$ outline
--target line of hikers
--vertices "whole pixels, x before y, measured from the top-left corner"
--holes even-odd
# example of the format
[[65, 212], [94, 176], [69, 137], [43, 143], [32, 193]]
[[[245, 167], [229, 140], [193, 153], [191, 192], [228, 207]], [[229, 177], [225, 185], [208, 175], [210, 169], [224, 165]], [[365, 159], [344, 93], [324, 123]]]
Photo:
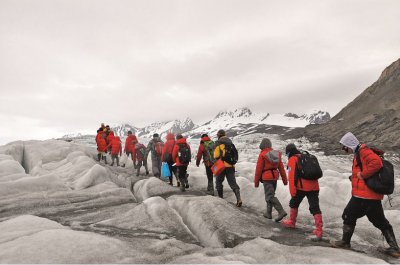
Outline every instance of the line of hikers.
[[[383, 158], [384, 151], [360, 143], [352, 133], [348, 132], [340, 140], [341, 148], [347, 153], [353, 153], [352, 174], [349, 178], [352, 185], [352, 197], [345, 208], [342, 216], [343, 222], [343, 232], [342, 239], [337, 241], [330, 240], [331, 247], [349, 249], [351, 246], [350, 242], [354, 232], [357, 220], [365, 215], [371, 223], [381, 231], [389, 246], [388, 248], [377, 248], [382, 252], [396, 258], [400, 258], [400, 250], [392, 227], [385, 216], [381, 201], [385, 194], [392, 194], [394, 187], [394, 173], [392, 164]], [[295, 228], [298, 214], [298, 209], [305, 196], [308, 200], [310, 213], [314, 216], [315, 228], [313, 234], [317, 240], [322, 240], [323, 226], [322, 214], [319, 205], [319, 186], [318, 179], [323, 175], [315, 156], [311, 155], [307, 152], [301, 152], [292, 142], [286, 146], [285, 151], [288, 158], [287, 168], [288, 178], [281, 159], [281, 152], [272, 149], [271, 140], [264, 138], [260, 145], [261, 151], [258, 158], [255, 174], [254, 182], [256, 189], [261, 181], [264, 187], [265, 199], [267, 206], [264, 216], [272, 220], [272, 207], [278, 211], [278, 215], [274, 220], [278, 222], [287, 215], [279, 201], [275, 196], [275, 192], [278, 179], [280, 175], [284, 185], [288, 184], [291, 197], [289, 204], [290, 210], [289, 218], [282, 221], [283, 226], [290, 228]]]
[[[170, 172], [169, 183], [173, 187], [173, 175], [176, 179], [176, 184], [182, 192], [189, 188], [187, 168], [191, 160], [191, 149], [185, 138], [181, 134], [175, 135], [171, 133], [167, 134], [165, 144], [156, 132], [146, 147], [138, 141], [137, 137], [129, 130], [125, 143], [124, 151], [128, 157], [131, 156], [134, 167], [137, 171], [136, 176], [139, 176], [141, 166], [145, 166], [146, 175], [150, 175], [147, 165], [147, 157], [151, 153], [152, 169], [153, 176], [160, 178], [162, 173], [161, 167], [163, 162], [167, 164]], [[199, 166], [202, 158], [205, 166], [206, 172], [208, 179], [207, 193], [214, 196], [214, 191], [213, 176], [216, 175], [216, 188], [218, 196], [223, 198], [223, 182], [226, 178], [237, 199], [236, 204], [239, 208], [242, 204], [240, 193], [240, 189], [236, 182], [234, 165], [237, 161], [238, 157], [237, 151], [231, 140], [227, 137], [224, 130], [219, 130], [217, 134], [218, 140], [214, 143], [206, 133], [202, 135], [196, 159], [196, 165]], [[107, 165], [106, 153], [109, 152], [112, 158], [111, 166], [114, 166], [114, 160], [119, 167], [119, 158], [122, 154], [122, 146], [120, 138], [114, 134], [108, 125], [101, 124], [101, 126], [97, 131], [96, 140], [98, 152], [98, 161], [104, 160]], [[215, 161], [220, 161], [220, 166], [215, 166]], [[211, 169], [214, 165], [215, 170]], [[125, 163], [121, 165], [125, 167]]]
[[[295, 228], [298, 214], [298, 209], [303, 199], [307, 197], [309, 204], [309, 211], [314, 216], [315, 228], [313, 235], [316, 240], [322, 240], [323, 224], [322, 214], [319, 204], [319, 184], [318, 180], [323, 174], [316, 157], [306, 152], [301, 152], [292, 142], [285, 147], [285, 153], [288, 158], [287, 167], [287, 175], [282, 160], [282, 152], [272, 149], [272, 144], [269, 139], [263, 138], [259, 146], [261, 150], [257, 161], [254, 179], [254, 184], [257, 189], [260, 183], [263, 183], [266, 205], [265, 217], [272, 220], [272, 209], [275, 208], [278, 214], [274, 220], [279, 223], [287, 214], [276, 195], [277, 181], [281, 176], [284, 186], [288, 184], [291, 197], [289, 204], [290, 209], [289, 217], [280, 223], [287, 228]], [[381, 231], [390, 247], [381, 250], [394, 257], [400, 257], [400, 251], [391, 225], [385, 217], [382, 205], [383, 194], [377, 192], [367, 185], [368, 178], [372, 178], [383, 169], [383, 161], [379, 155], [384, 155], [376, 150], [360, 143], [354, 135], [349, 132], [343, 136], [340, 142], [342, 149], [347, 153], [354, 153], [352, 174], [349, 178], [352, 184], [352, 196], [342, 215], [343, 221], [343, 235], [340, 241], [331, 241], [331, 247], [350, 249], [350, 241], [358, 219], [366, 215], [371, 223]], [[139, 151], [137, 138], [129, 131], [124, 151], [131, 156], [138, 175], [140, 166], [144, 164], [148, 176], [147, 161], [147, 156], [151, 152], [153, 174], [157, 177], [161, 176], [161, 162], [167, 162], [170, 171], [169, 184], [173, 185], [173, 176], [174, 174], [179, 188], [183, 191], [189, 187], [187, 169], [191, 159], [191, 152], [190, 147], [185, 138], [179, 134], [175, 138], [173, 133], [167, 134], [165, 145], [158, 134], [154, 134], [152, 139], [145, 150]], [[223, 183], [226, 178], [237, 199], [236, 206], [241, 207], [242, 203], [239, 187], [236, 182], [235, 173], [235, 165], [238, 160], [238, 153], [233, 143], [226, 135], [225, 130], [218, 130], [217, 135], [218, 141], [213, 142], [206, 133], [202, 135], [196, 158], [196, 166], [199, 167], [202, 158], [204, 163], [208, 181], [207, 194], [214, 195], [213, 175], [215, 179], [215, 187], [219, 197], [223, 199]], [[107, 134], [107, 126], [99, 130], [95, 140], [98, 144], [99, 161], [110, 146], [113, 160], [117, 159], [122, 150], [119, 137], [117, 136], [105, 143], [99, 144], [97, 138], [107, 139], [111, 133]]]

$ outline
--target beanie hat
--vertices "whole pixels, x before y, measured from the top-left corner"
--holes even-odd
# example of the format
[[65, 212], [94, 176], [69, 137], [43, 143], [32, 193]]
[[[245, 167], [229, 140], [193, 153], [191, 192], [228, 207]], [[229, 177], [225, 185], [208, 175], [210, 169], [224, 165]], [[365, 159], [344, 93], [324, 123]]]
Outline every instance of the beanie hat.
[[128, 131], [128, 135], [131, 135], [132, 133], [132, 131]]
[[153, 136], [153, 138], [159, 137], [159, 134], [158, 133], [154, 133]]
[[267, 138], [263, 138], [261, 142], [259, 147], [260, 149], [271, 148], [272, 146], [272, 145], [271, 141]]
[[179, 133], [176, 137], [176, 139], [182, 139], [184, 137], [180, 134]]
[[226, 134], [225, 130], [221, 129], [217, 132], [217, 136], [220, 137], [227, 135]]
[[205, 137], [209, 137], [208, 136], [207, 134], [203, 134], [202, 133], [201, 138]]

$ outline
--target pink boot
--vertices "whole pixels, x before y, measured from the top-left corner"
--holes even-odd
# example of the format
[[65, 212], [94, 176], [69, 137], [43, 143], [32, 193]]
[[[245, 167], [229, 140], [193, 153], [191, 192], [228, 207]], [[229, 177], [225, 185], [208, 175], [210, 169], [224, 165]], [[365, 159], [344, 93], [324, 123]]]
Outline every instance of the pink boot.
[[313, 232], [313, 233], [317, 238], [321, 239], [322, 237], [323, 231], [322, 229], [323, 225], [322, 214], [316, 214], [314, 215], [315, 225], [316, 229]]
[[289, 219], [286, 219], [281, 222], [283, 225], [284, 226], [288, 228], [295, 228], [296, 221], [298, 213], [298, 208], [290, 208], [290, 215]]

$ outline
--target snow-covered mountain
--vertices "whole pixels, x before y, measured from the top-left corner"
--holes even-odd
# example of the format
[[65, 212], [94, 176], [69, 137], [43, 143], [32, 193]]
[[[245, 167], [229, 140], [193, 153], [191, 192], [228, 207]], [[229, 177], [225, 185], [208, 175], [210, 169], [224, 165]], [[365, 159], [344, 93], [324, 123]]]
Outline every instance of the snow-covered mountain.
[[141, 129], [129, 124], [121, 124], [119, 125], [113, 126], [112, 129], [116, 135], [121, 136], [126, 136], [128, 135], [128, 131], [131, 131], [135, 133], [139, 131]]
[[[267, 132], [280, 134], [284, 133], [292, 128], [300, 127], [304, 127], [310, 124], [321, 124], [329, 121], [330, 117], [329, 113], [324, 111], [316, 110], [300, 115], [292, 113], [281, 114], [259, 113], [255, 113], [246, 107], [231, 110], [219, 112], [215, 117], [202, 125], [196, 126], [193, 121], [189, 118], [181, 120], [176, 120], [160, 122], [155, 122], [143, 127], [137, 127], [126, 123], [112, 126], [112, 130], [118, 135], [122, 137], [126, 136], [128, 131], [131, 131], [141, 138], [151, 138], [154, 133], [158, 133], [161, 137], [165, 137], [169, 131], [175, 134], [182, 133], [189, 137], [199, 138], [201, 134], [206, 133], [213, 135], [220, 129], [225, 129], [231, 135], [259, 133]], [[78, 138], [83, 136], [80, 134], [70, 134], [63, 137], [65, 139]]]
[[68, 134], [67, 134], [63, 136], [62, 137], [62, 138], [67, 139], [75, 138], [80, 137], [83, 135], [80, 133], [70, 133]]
[[[293, 113], [281, 114], [259, 113], [255, 113], [246, 107], [233, 110], [220, 112], [211, 120], [195, 128], [188, 133], [193, 136], [198, 136], [203, 133], [215, 134], [220, 129], [225, 129], [234, 135], [241, 134], [247, 134], [263, 132], [270, 132], [281, 133], [290, 128], [297, 127], [304, 127], [309, 124], [323, 123], [329, 121], [330, 117], [329, 113], [322, 111], [316, 110], [306, 114], [297, 115]], [[280, 128], [278, 127], [288, 127], [286, 128]]]
[[168, 132], [171, 132], [175, 134], [183, 133], [187, 132], [191, 130], [196, 126], [190, 118], [187, 118], [183, 120], [175, 120], [163, 122], [156, 122], [144, 127], [145, 128], [141, 128], [136, 131], [136, 135], [140, 137], [151, 138], [154, 133], [158, 133], [161, 137], [165, 136]]

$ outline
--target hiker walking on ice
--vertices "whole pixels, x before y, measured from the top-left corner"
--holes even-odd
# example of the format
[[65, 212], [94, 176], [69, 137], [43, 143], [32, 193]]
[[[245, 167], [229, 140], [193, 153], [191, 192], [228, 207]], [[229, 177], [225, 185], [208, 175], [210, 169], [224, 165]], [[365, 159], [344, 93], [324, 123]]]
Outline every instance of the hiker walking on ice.
[[400, 250], [396, 240], [393, 228], [385, 216], [381, 201], [383, 198], [383, 194], [376, 193], [366, 185], [365, 180], [378, 172], [383, 166], [382, 159], [370, 148], [364, 144], [360, 144], [357, 138], [349, 131], [341, 138], [340, 143], [345, 153], [354, 153], [351, 179], [352, 187], [352, 197], [345, 208], [342, 216], [343, 220], [343, 232], [342, 239], [338, 241], [331, 241], [332, 247], [339, 248], [351, 248], [350, 241], [355, 229], [356, 223], [358, 219], [366, 215], [369, 221], [382, 232], [389, 246], [383, 252], [396, 258], [400, 257]]
[[261, 151], [258, 158], [256, 168], [254, 180], [255, 187], [258, 188], [260, 182], [264, 185], [265, 200], [267, 204], [266, 211], [264, 215], [267, 219], [272, 219], [272, 209], [275, 208], [278, 212], [278, 216], [274, 220], [277, 222], [281, 221], [287, 214], [283, 208], [280, 202], [276, 196], [275, 198], [275, 193], [277, 186], [277, 181], [281, 175], [284, 185], [287, 185], [287, 178], [283, 163], [281, 157], [282, 156], [281, 152], [272, 149], [272, 143], [268, 138], [264, 138], [261, 142], [259, 148], [260, 146]]

